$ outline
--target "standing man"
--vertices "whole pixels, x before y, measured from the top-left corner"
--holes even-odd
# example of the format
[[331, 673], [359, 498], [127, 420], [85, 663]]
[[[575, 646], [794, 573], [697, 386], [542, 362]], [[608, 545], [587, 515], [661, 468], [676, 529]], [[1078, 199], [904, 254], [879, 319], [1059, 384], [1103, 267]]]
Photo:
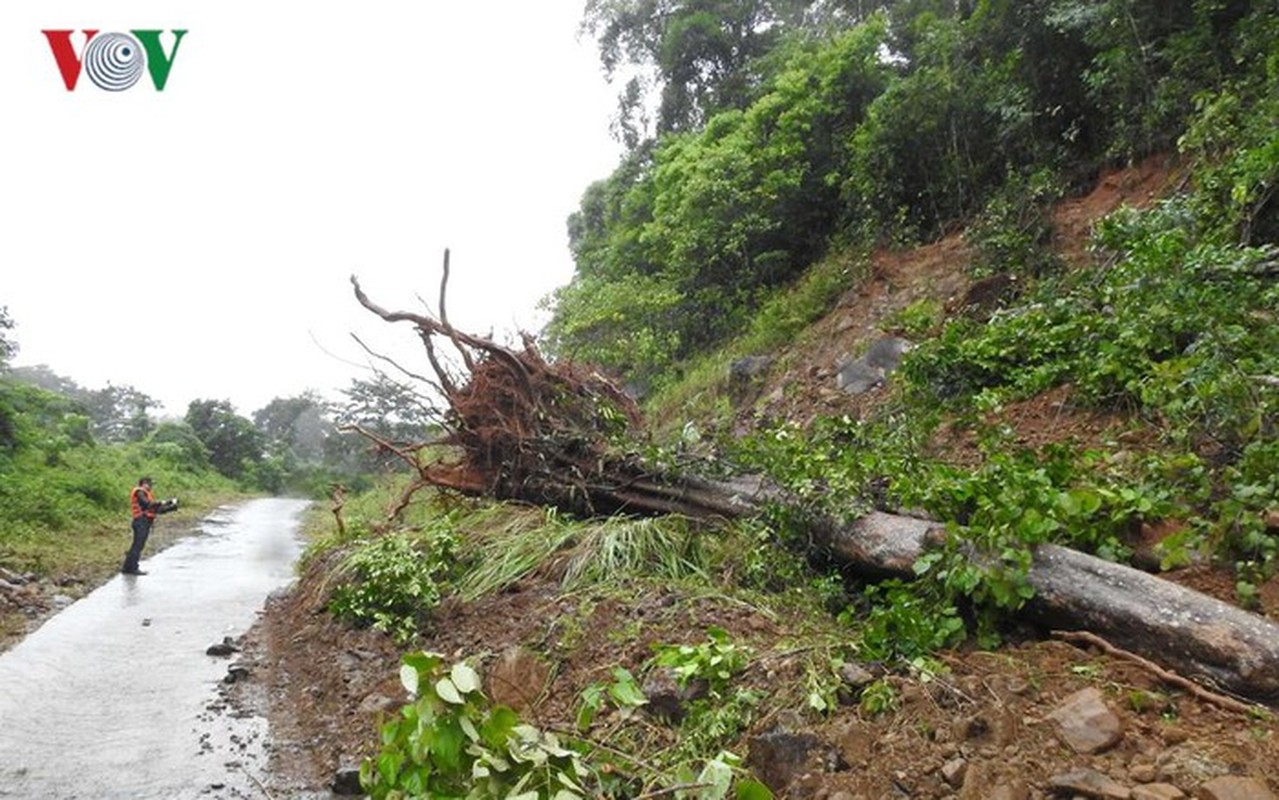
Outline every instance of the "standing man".
[[156, 501], [152, 492], [152, 478], [143, 476], [132, 490], [130, 494], [133, 539], [132, 544], [125, 557], [121, 572], [130, 575], [142, 575], [147, 573], [139, 568], [139, 560], [157, 514], [167, 513], [176, 509], [178, 504], [176, 498], [161, 502]]

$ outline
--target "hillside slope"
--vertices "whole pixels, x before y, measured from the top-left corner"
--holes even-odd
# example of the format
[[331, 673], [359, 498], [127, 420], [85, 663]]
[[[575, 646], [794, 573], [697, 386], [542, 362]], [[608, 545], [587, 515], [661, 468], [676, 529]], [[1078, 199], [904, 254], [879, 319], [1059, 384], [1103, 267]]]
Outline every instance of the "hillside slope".
[[[468, 603], [448, 598], [415, 646], [479, 665], [490, 694], [545, 730], [573, 732], [582, 692], [622, 667], [643, 676], [658, 643], [697, 645], [716, 627], [750, 654], [733, 695], [722, 704], [724, 723], [742, 727], [731, 747], [780, 798], [859, 798], [1270, 797], [1279, 792], [1279, 727], [1272, 716], [1227, 710], [1171, 684], [1144, 666], [1027, 629], [1010, 631], [1004, 646], [988, 651], [969, 647], [947, 652], [931, 667], [861, 663], [849, 654], [847, 630], [784, 592], [773, 598], [731, 593], [719, 584], [631, 582], [566, 592], [563, 563], [550, 563], [503, 590]], [[243, 644], [250, 678], [233, 687], [241, 704], [268, 715], [274, 740], [272, 794], [283, 798], [321, 795], [339, 770], [377, 752], [376, 721], [405, 699], [397, 677], [401, 650], [382, 633], [345, 627], [325, 612], [329, 571], [318, 560], [287, 595], [275, 597]], [[834, 383], [835, 364], [888, 332], [897, 313], [922, 299], [961, 314], [974, 288], [965, 271], [971, 253], [961, 232], [924, 247], [875, 255], [872, 280], [849, 291], [829, 314], [781, 353], [735, 410], [741, 432], [767, 419], [807, 423], [821, 415], [867, 415], [894, 400], [892, 383], [853, 397]], [[1093, 221], [1122, 204], [1145, 205], [1181, 179], [1172, 161], [1155, 159], [1101, 176], [1093, 192], [1060, 203], [1053, 212], [1054, 249], [1071, 266], [1087, 266], [1086, 239]], [[1002, 419], [1026, 445], [1142, 434], [1122, 413], [1078, 409], [1067, 386], [1002, 408]], [[604, 745], [670, 748], [679, 743], [669, 724], [647, 716], [628, 726], [625, 715], [601, 713], [585, 736]], [[1169, 577], [1226, 600], [1234, 600], [1233, 577], [1202, 564]], [[960, 465], [978, 459], [968, 432], [944, 427], [933, 444]], [[1279, 619], [1279, 579], [1260, 587], [1260, 613]], [[814, 691], [837, 704], [822, 713], [814, 709]]]

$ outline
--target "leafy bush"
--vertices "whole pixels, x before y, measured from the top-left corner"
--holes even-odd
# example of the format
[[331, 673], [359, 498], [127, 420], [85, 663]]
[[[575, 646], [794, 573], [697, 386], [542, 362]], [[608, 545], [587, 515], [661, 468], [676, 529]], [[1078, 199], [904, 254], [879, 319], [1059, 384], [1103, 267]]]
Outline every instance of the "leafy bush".
[[376, 757], [364, 759], [360, 771], [361, 786], [376, 800], [387, 798], [472, 798], [476, 800], [516, 798], [523, 800], [570, 800], [587, 797], [592, 775], [578, 754], [562, 745], [556, 736], [520, 722], [517, 713], [504, 706], [493, 706], [483, 695], [477, 673], [463, 662], [447, 667], [441, 654], [422, 652], [404, 656], [400, 679], [414, 700], [400, 709], [399, 716], [381, 726], [382, 749]]
[[449, 571], [455, 543], [454, 535], [447, 519], [421, 534], [398, 531], [355, 542], [351, 552], [342, 561], [339, 573], [345, 581], [334, 590], [329, 605], [330, 611], [340, 618], [388, 633], [400, 643], [408, 643], [416, 633], [419, 625], [439, 602], [442, 595], [441, 583]]

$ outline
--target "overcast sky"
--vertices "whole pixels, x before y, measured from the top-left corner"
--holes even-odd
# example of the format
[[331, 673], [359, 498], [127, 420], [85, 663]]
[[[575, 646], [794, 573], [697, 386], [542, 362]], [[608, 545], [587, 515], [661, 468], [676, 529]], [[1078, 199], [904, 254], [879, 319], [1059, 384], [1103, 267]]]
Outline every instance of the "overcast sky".
[[[607, 132], [614, 91], [604, 82], [591, 42], [576, 37], [583, 0], [458, 0], [382, 0], [360, 3], [224, 0], [5, 0], [0, 5], [0, 92], [4, 121], [0, 147], [0, 306], [7, 306], [20, 350], [14, 366], [44, 364], [88, 389], [128, 384], [162, 401], [165, 413], [181, 415], [193, 399], [228, 399], [246, 416], [273, 399], [315, 390], [331, 398], [354, 377], [368, 377], [367, 358], [350, 335], [425, 372], [425, 362], [410, 327], [384, 324], [355, 303], [348, 278], [354, 273], [372, 299], [390, 308], [421, 310], [418, 296], [436, 302], [443, 249], [452, 249], [449, 315], [460, 328], [502, 336], [543, 324], [535, 303], [573, 275], [564, 224], [589, 183], [610, 173], [621, 152]], [[67, 91], [43, 29], [72, 29], [75, 54], [85, 46], [82, 30], [186, 29], [163, 92], [157, 92], [148, 74], [127, 91], [103, 92], [82, 71], [75, 91]]]

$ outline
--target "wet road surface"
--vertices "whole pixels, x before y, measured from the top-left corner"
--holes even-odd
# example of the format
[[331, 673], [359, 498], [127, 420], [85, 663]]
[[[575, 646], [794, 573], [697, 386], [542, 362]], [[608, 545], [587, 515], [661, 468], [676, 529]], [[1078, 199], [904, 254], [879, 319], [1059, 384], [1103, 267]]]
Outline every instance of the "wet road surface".
[[[233, 659], [205, 655], [209, 646], [247, 631], [270, 593], [290, 582], [300, 545], [297, 535], [304, 500], [264, 499], [218, 510], [201, 524], [199, 533], [142, 562], [147, 575], [116, 577], [53, 617], [12, 650], [0, 655], [0, 797], [99, 800], [180, 800], [184, 798], [263, 798], [265, 721], [233, 715], [218, 694]], [[128, 545], [122, 533], [121, 551]]]

